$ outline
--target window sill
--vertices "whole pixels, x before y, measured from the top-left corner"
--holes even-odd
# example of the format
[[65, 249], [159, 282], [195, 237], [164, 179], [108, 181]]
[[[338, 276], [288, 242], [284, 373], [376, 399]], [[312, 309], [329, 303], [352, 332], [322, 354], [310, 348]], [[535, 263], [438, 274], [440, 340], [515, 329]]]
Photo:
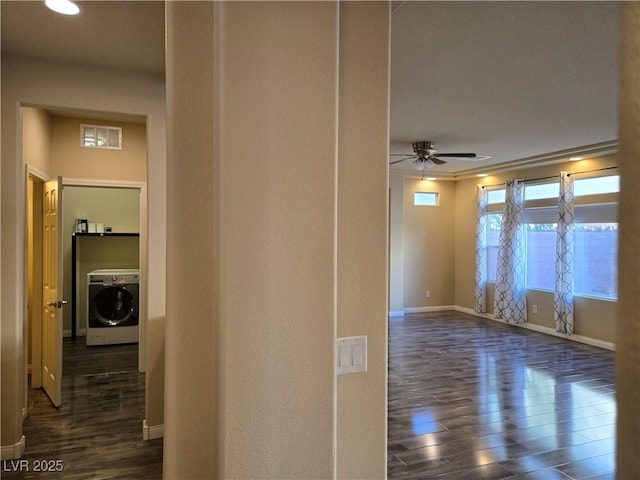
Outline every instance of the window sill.
[[[592, 295], [584, 294], [574, 294], [574, 298], [583, 298], [591, 300], [595, 300], [613, 303], [617, 303], [618, 299], [619, 298]], [[529, 292], [529, 291], [547, 293], [552, 295], [555, 293], [553, 290], [549, 290], [540, 288], [527, 288], [526, 291]], [[495, 288], [495, 281], [488, 281], [487, 285]]]
[[613, 303], [617, 303], [618, 299], [619, 298], [597, 296], [593, 295], [581, 294], [574, 294], [574, 298], [584, 298], [592, 300], [596, 300], [608, 302]]

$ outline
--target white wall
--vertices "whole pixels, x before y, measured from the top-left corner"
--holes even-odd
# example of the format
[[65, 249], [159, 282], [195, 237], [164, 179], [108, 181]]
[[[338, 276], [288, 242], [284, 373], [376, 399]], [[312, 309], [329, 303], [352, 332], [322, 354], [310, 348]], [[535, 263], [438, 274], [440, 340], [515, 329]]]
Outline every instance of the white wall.
[[165, 114], [164, 81], [160, 78], [130, 73], [86, 68], [78, 68], [3, 56], [2, 61], [2, 104], [1, 237], [1, 294], [2, 364], [1, 395], [2, 411], [0, 432], [3, 447], [19, 442], [22, 432], [22, 419], [21, 410], [24, 403], [24, 367], [23, 328], [25, 296], [25, 195], [26, 182], [22, 161], [21, 128], [20, 105], [48, 107], [66, 107], [84, 110], [115, 112], [146, 116], [149, 143], [148, 160], [148, 236], [149, 240], [148, 259], [140, 259], [146, 273], [147, 291], [142, 293], [148, 311], [147, 385], [146, 418], [150, 425], [162, 424], [164, 363], [165, 271]]

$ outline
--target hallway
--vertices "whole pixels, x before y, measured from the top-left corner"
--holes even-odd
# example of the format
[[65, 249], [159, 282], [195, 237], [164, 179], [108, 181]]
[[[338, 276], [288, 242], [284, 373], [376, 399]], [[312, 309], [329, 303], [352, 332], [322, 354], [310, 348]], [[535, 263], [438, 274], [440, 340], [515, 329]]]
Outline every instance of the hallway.
[[389, 399], [388, 474], [390, 479], [411, 478], [466, 479], [529, 479], [552, 480], [613, 479], [615, 474], [615, 432], [616, 410], [614, 379], [614, 352], [601, 349], [453, 311], [407, 315], [403, 318], [391, 318], [389, 325]]
[[[75, 342], [66, 338], [64, 342], [62, 392], [62, 405], [57, 411], [42, 390], [29, 390], [29, 415], [24, 424], [26, 447], [22, 464], [3, 462], [1, 477], [9, 479], [61, 478], [70, 479], [162, 479], [162, 439], [145, 442], [142, 438], [142, 425], [144, 413], [144, 374], [137, 371], [138, 348], [136, 344], [89, 347], [84, 346], [84, 337], [79, 337]], [[46, 463], [56, 469], [63, 467], [62, 472], [35, 472], [35, 468], [42, 465], [43, 460], [62, 461], [57, 464]]]

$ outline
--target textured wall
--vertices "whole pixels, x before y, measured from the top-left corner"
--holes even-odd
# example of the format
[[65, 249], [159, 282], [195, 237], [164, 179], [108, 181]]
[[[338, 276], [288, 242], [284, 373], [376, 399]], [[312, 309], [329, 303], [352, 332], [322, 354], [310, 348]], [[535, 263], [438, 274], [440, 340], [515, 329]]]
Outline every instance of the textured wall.
[[351, 479], [385, 478], [386, 472], [386, 435], [387, 341], [388, 281], [388, 193], [389, 30], [389, 4], [385, 2], [342, 2], [340, 6], [339, 127], [338, 171], [337, 278], [337, 337], [366, 335], [368, 343], [368, 372], [337, 376], [337, 459], [336, 474], [338, 478]]
[[621, 32], [619, 124], [620, 156], [622, 177], [620, 214], [619, 277], [619, 307], [617, 321], [616, 375], [618, 415], [617, 419], [616, 478], [620, 479], [637, 478], [640, 467], [640, 458], [637, 447], [640, 436], [640, 344], [640, 166], [638, 160], [640, 152], [640, 6], [637, 2], [624, 3]]
[[[170, 478], [335, 478], [339, 462], [341, 475], [381, 478], [385, 475], [386, 414], [386, 271], [388, 4], [339, 5], [333, 2], [232, 2], [216, 4], [171, 3], [168, 16], [169, 202], [167, 380], [165, 446], [165, 475]], [[335, 337], [337, 332], [369, 335], [370, 373], [335, 380]], [[366, 156], [355, 145], [364, 137], [372, 142]], [[189, 229], [188, 214], [201, 210], [197, 227]], [[372, 30], [381, 37], [373, 42], [359, 36]], [[365, 161], [376, 162], [362, 174]], [[345, 422], [336, 430], [336, 417]], [[203, 74], [194, 80], [194, 68]]]
[[[456, 183], [449, 181], [431, 181], [414, 178], [404, 178], [404, 222], [404, 308], [414, 308], [428, 306], [454, 305], [454, 249], [455, 243], [454, 226]], [[439, 192], [439, 206], [414, 206], [414, 192]], [[430, 291], [431, 297], [426, 297], [426, 290]]]
[[[94, 120], [87, 120], [57, 116], [51, 116], [51, 175], [75, 178], [127, 181], [146, 181], [147, 159], [147, 148], [146, 127], [145, 123], [129, 123]], [[80, 145], [80, 124], [104, 125], [122, 127], [123, 150], [99, 149], [85, 148]]]

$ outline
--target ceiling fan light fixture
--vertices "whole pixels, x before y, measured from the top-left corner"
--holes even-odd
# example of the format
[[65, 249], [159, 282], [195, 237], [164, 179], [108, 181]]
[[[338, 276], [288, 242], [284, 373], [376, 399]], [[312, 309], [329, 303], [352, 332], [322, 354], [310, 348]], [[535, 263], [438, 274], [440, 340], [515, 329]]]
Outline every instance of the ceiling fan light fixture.
[[50, 9], [58, 13], [65, 15], [76, 15], [80, 13], [80, 7], [73, 2], [69, 0], [45, 0], [45, 5]]
[[436, 165], [428, 158], [419, 158], [415, 160], [414, 159], [413, 165], [416, 170], [421, 171], [427, 170], [432, 168]]

